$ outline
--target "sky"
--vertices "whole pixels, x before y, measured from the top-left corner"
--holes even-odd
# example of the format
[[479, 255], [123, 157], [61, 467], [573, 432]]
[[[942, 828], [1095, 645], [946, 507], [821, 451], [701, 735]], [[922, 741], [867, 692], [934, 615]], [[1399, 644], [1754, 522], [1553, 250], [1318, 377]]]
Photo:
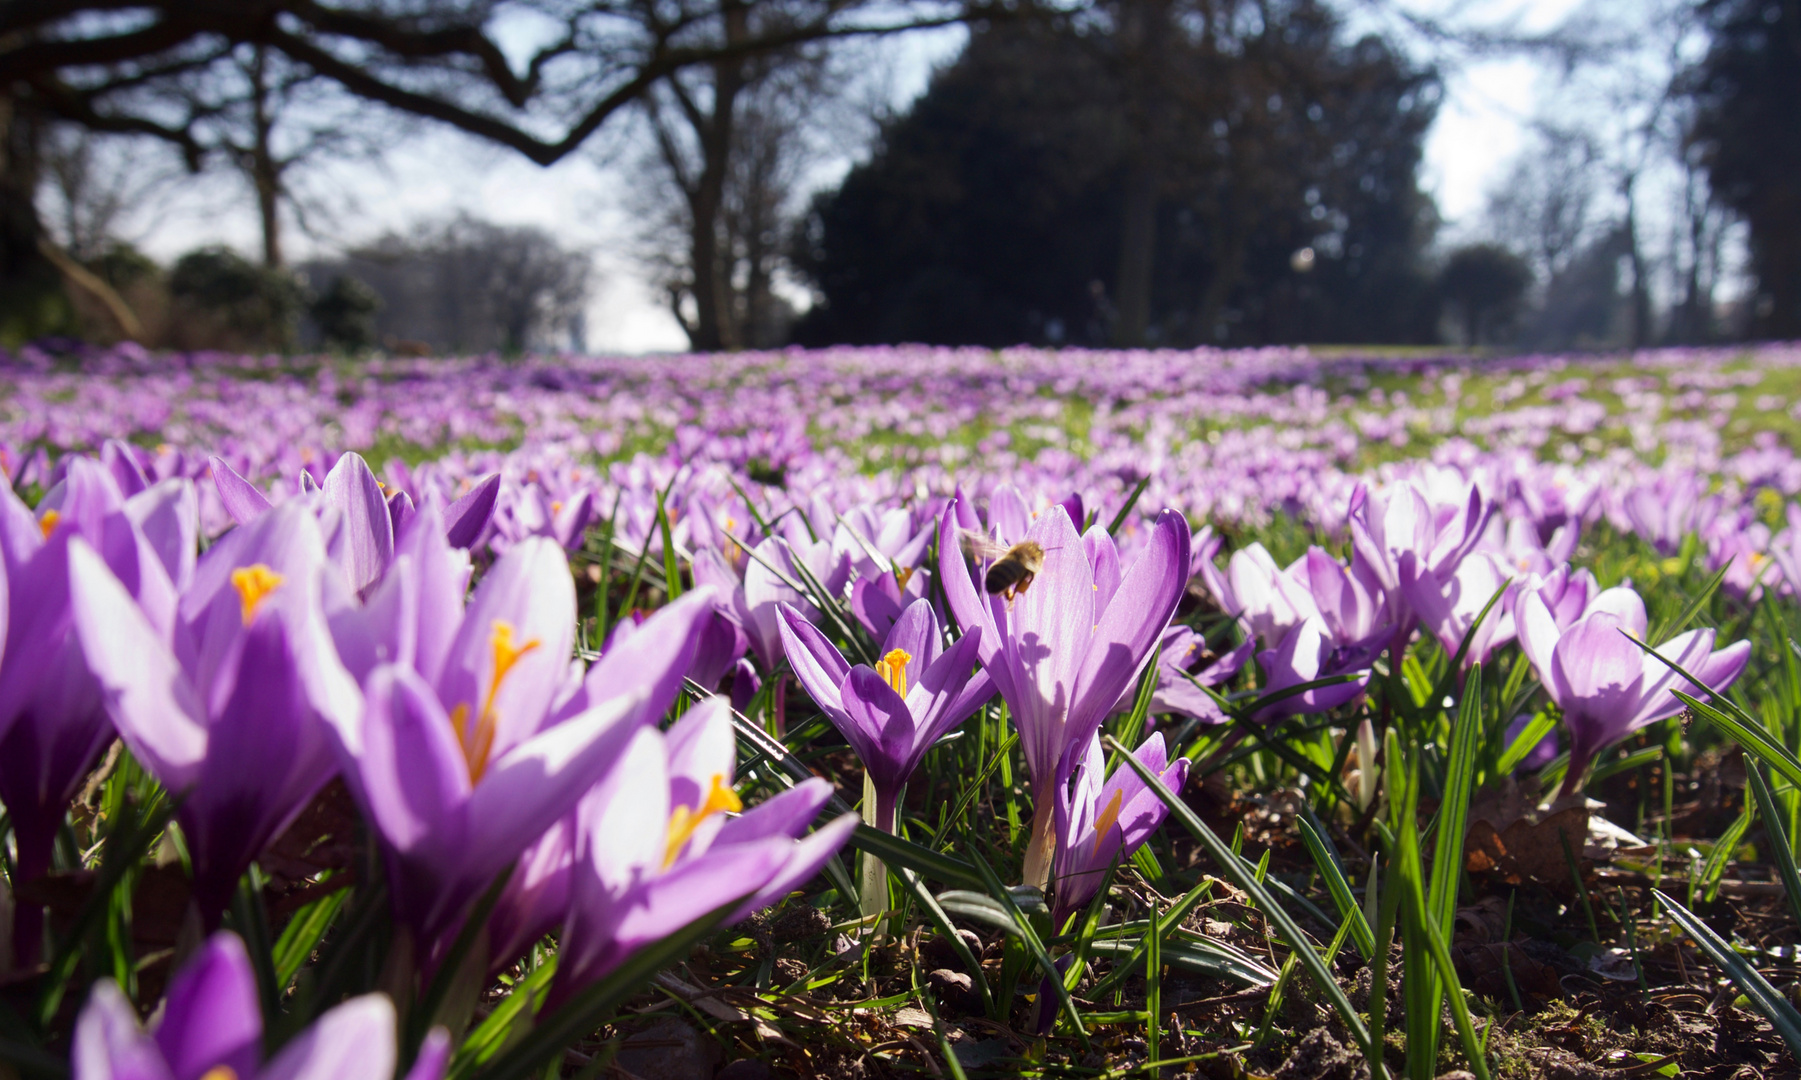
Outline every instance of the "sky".
[[[633, 228], [618, 165], [605, 162], [611, 128], [603, 128], [589, 148], [545, 169], [518, 155], [447, 131], [426, 128], [399, 144], [380, 164], [340, 165], [314, 182], [332, 193], [309, 235], [290, 229], [287, 246], [292, 260], [329, 253], [410, 224], [463, 211], [498, 222], [544, 226], [566, 244], [593, 250], [599, 283], [586, 318], [590, 350], [635, 353], [682, 349], [687, 342], [677, 323], [635, 266], [629, 246]], [[1445, 97], [1426, 144], [1421, 186], [1435, 199], [1451, 236], [1471, 227], [1485, 204], [1486, 194], [1520, 151], [1545, 82], [1533, 60], [1517, 58], [1465, 61], [1445, 70]], [[203, 244], [224, 242], [249, 253], [261, 250], [253, 207], [240, 182], [223, 174], [181, 180], [126, 229], [130, 240], [164, 262]], [[1478, 25], [1509, 23], [1522, 32], [1553, 27], [1579, 5], [1580, 0], [1397, 0], [1405, 7], [1425, 16], [1450, 16]], [[960, 29], [913, 34], [891, 43], [882, 82], [893, 105], [901, 107], [924, 89], [934, 66], [954, 58], [964, 38]], [[856, 148], [847, 146], [819, 181], [833, 183], [849, 165]]]

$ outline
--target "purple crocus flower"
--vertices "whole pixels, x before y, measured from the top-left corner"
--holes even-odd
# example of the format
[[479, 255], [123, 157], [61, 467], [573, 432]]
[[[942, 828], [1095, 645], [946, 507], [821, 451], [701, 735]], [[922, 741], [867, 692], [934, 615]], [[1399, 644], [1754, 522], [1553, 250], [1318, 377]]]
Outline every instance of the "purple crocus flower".
[[[1403, 481], [1374, 494], [1360, 483], [1353, 492], [1349, 517], [1353, 546], [1381, 586], [1390, 608], [1386, 621], [1406, 629], [1412, 624], [1403, 586], [1409, 577], [1448, 575], [1480, 541], [1492, 508], [1474, 484], [1467, 485], [1467, 494], [1454, 501], [1432, 502], [1418, 485]], [[1402, 565], [1411, 562], [1411, 571]]]
[[[1453, 566], [1438, 572], [1427, 571], [1415, 558], [1404, 557], [1401, 564], [1403, 595], [1424, 628], [1436, 638], [1447, 654], [1454, 654], [1469, 637], [1469, 647], [1463, 659], [1464, 668], [1486, 660], [1492, 651], [1512, 640], [1515, 632], [1509, 597], [1517, 587], [1496, 558], [1484, 552], [1472, 552]], [[1499, 592], [1501, 596], [1478, 627], [1475, 621]]]
[[737, 749], [726, 702], [711, 697], [695, 706], [666, 733], [641, 728], [604, 781], [579, 806], [569, 914], [562, 936], [553, 1002], [610, 972], [639, 949], [729, 904], [728, 923], [774, 903], [810, 878], [846, 842], [857, 823], [856, 815], [843, 815], [809, 835], [805, 831], [830, 795], [830, 783], [815, 777], [743, 813], [732, 783]]
[[1262, 693], [1266, 695], [1335, 675], [1352, 674], [1358, 676], [1348, 681], [1309, 689], [1275, 702], [1260, 710], [1255, 718], [1268, 723], [1286, 716], [1325, 712], [1351, 701], [1363, 692], [1370, 675], [1367, 650], [1344, 650], [1335, 648], [1323, 620], [1313, 616], [1289, 631], [1275, 649], [1258, 653], [1258, 660], [1267, 677]]
[[[1053, 864], [1053, 926], [1059, 928], [1095, 895], [1109, 867], [1118, 859], [1128, 859], [1164, 821], [1170, 809], [1134, 770], [1122, 763], [1104, 782], [1105, 760], [1097, 732], [1073, 768], [1073, 786], [1065, 779], [1057, 786], [1056, 817], [1059, 842]], [[1162, 734], [1153, 732], [1131, 755], [1153, 772], [1170, 792], [1181, 792], [1189, 764], [1185, 757], [1169, 762]]]
[[369, 667], [361, 716], [334, 725], [347, 781], [380, 836], [397, 914], [416, 933], [428, 959], [456, 926], [469, 902], [599, 781], [636, 729], [668, 709], [692, 660], [697, 626], [713, 605], [712, 591], [699, 588], [652, 616], [583, 675], [570, 661], [575, 611], [573, 583], [561, 548], [546, 537], [527, 538], [496, 561], [463, 611], [460, 574], [428, 520], [420, 529], [420, 568], [441, 567], [436, 573], [417, 572], [407, 551], [365, 609], [391, 636], [338, 623], [350, 658], [374, 651], [389, 658]]
[[866, 769], [875, 792], [875, 826], [892, 833], [899, 795], [928, 750], [993, 695], [994, 686], [987, 673], [972, 675], [982, 631], [976, 626], [949, 648], [941, 650], [939, 626], [929, 602], [920, 598], [906, 608], [882, 644], [877, 665], [850, 665], [824, 635], [790, 605], [781, 606], [781, 629], [788, 657], [801, 684], [849, 742]]
[[75, 625], [87, 664], [102, 685], [113, 724], [141, 763], [182, 801], [178, 815], [192, 860], [194, 897], [204, 923], [218, 919], [244, 869], [330, 778], [335, 764], [322, 718], [347, 719], [356, 710], [356, 685], [339, 661], [326, 628], [326, 609], [345, 602], [344, 585], [328, 562], [315, 512], [297, 498], [231, 533], [202, 557], [170, 631], [157, 628], [95, 550], [79, 537], [69, 543], [70, 592]]
[[[320, 488], [323, 500], [317, 505], [337, 510], [341, 516], [327, 544], [356, 593], [366, 593], [385, 573], [393, 555], [395, 539], [403, 523], [414, 511], [410, 498], [401, 503], [402, 491], [391, 499], [366, 462], [358, 453], [341, 454]], [[450, 545], [459, 548], [469, 548], [487, 528], [499, 494], [500, 478], [498, 472], [483, 479], [444, 510], [441, 517]], [[269, 499], [218, 456], [209, 459], [210, 473], [227, 512], [240, 526], [257, 520], [272, 508]], [[303, 488], [311, 476], [304, 474]]]
[[[0, 802], [6, 806], [15, 835], [17, 881], [32, 881], [49, 870], [55, 834], [97, 754], [113, 735], [100, 685], [90, 671], [74, 631], [69, 597], [68, 543], [78, 535], [100, 552], [149, 621], [165, 634], [174, 623], [178, 593], [192, 579], [199, 510], [191, 483], [170, 479], [122, 498], [113, 472], [87, 459], [71, 459], [62, 481], [43, 497], [35, 516], [9, 488], [0, 483], [0, 601], [6, 604], [10, 634], [0, 634]], [[42, 941], [41, 908], [23, 904], [14, 916], [15, 961], [35, 964]]]
[[[74, 1080], [391, 1080], [397, 1060], [396, 1015], [390, 999], [379, 993], [355, 997], [329, 1010], [266, 1063], [262, 1061], [263, 1022], [255, 978], [244, 946], [234, 933], [213, 934], [194, 959], [173, 978], [152, 1033], [140, 1029], [136, 1010], [110, 978], [97, 982], [77, 1021], [71, 1050]], [[439, 1027], [430, 1034], [406, 1080], [437, 1080], [443, 1075], [450, 1048], [448, 1033]]]
[[1036, 813], [1025, 865], [1025, 882], [1043, 887], [1048, 881], [1056, 839], [1053, 809], [1058, 766], [1072, 747], [1083, 747], [1143, 668], [1184, 591], [1190, 565], [1189, 527], [1180, 514], [1166, 510], [1159, 514], [1142, 552], [1122, 575], [1118, 550], [1103, 527], [1078, 536], [1065, 509], [1053, 505], [1033, 522], [1023, 538], [1037, 542], [1044, 551], [1043, 566], [1029, 590], [1010, 599], [977, 591], [984, 567], [969, 568], [962, 562], [953, 503], [945, 510], [940, 531], [940, 574], [949, 604], [963, 628], [980, 628], [979, 659], [1010, 708], [1034, 784]]
[[[1216, 656], [1208, 649], [1205, 639], [1187, 626], [1176, 624], [1165, 629], [1160, 641], [1158, 681], [1153, 693], [1150, 712], [1153, 716], [1172, 713], [1193, 718], [1209, 724], [1225, 722], [1226, 716], [1215, 699], [1202, 689], [1223, 686], [1238, 674], [1255, 650], [1255, 640], [1248, 640], [1224, 654]], [[1115, 709], [1129, 709], [1133, 703], [1136, 688], [1128, 686]]]
[[[1562, 794], [1574, 793], [1598, 752], [1629, 733], [1677, 713], [1684, 707], [1673, 691], [1697, 694], [1703, 692], [1627, 637], [1643, 640], [1648, 630], [1643, 602], [1628, 590], [1608, 590], [1606, 605], [1599, 603], [1566, 628], [1560, 628], [1538, 593], [1526, 593], [1517, 612], [1520, 643], [1551, 700], [1561, 708], [1570, 734], [1570, 762]], [[1750, 642], [1740, 642], [1715, 651], [1715, 630], [1705, 628], [1686, 632], [1659, 646], [1656, 651], [1699, 679], [1710, 694], [1724, 691], [1743, 670], [1750, 656]]]
[[1306, 569], [1304, 560], [1283, 570], [1259, 542], [1233, 552], [1223, 575], [1210, 561], [1203, 561], [1196, 568], [1203, 584], [1223, 611], [1239, 619], [1249, 631], [1269, 645], [1280, 641], [1287, 632], [1306, 618], [1319, 615], [1317, 603], [1308, 586], [1298, 575]]

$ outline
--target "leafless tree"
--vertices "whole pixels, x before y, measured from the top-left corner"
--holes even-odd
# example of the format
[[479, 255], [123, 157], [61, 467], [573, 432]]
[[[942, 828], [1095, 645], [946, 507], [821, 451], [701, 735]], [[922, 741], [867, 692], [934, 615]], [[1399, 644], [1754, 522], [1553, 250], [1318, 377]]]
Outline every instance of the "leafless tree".
[[[807, 42], [943, 24], [990, 11], [951, 0], [732, 0], [728, 4], [697, 0], [151, 0], [127, 5], [115, 0], [14, 0], [0, 8], [0, 288], [45, 275], [43, 232], [34, 201], [42, 173], [41, 138], [49, 120], [62, 120], [95, 131], [155, 136], [176, 146], [197, 167], [209, 151], [205, 124], [220, 113], [206, 98], [173, 103], [168, 87], [182, 80], [225, 78], [248, 57], [270, 77], [272, 58], [351, 96], [445, 124], [513, 149], [544, 165], [566, 156], [659, 82], [690, 68], [724, 63]], [[752, 19], [751, 12], [779, 2], [790, 15], [780, 20]], [[525, 55], [508, 56], [504, 41], [533, 41]]]

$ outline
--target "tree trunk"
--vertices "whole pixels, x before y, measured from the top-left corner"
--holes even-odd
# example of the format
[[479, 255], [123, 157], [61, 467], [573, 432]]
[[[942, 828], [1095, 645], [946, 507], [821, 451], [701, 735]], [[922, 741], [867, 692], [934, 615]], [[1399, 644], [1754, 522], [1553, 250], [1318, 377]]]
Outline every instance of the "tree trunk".
[[267, 57], [264, 47], [257, 46], [251, 66], [253, 138], [248, 169], [257, 200], [262, 231], [264, 265], [272, 269], [283, 266], [279, 204], [281, 192], [281, 164], [275, 156], [272, 145], [274, 121], [269, 105], [269, 90], [267, 80]]
[[40, 176], [39, 139], [41, 127], [30, 109], [9, 96], [0, 95], [0, 344], [14, 344], [47, 334], [67, 332], [74, 328], [74, 317], [57, 269], [43, 254], [44, 231], [34, 202]]
[[1154, 262], [1156, 207], [1155, 177], [1148, 166], [1135, 162], [1126, 181], [1116, 292], [1118, 318], [1114, 330], [1114, 344], [1120, 347], [1143, 347], [1147, 342], [1150, 319], [1150, 295]]
[[1625, 229], [1628, 248], [1628, 259], [1633, 275], [1631, 298], [1632, 330], [1630, 348], [1644, 348], [1651, 342], [1651, 303], [1646, 279], [1647, 269], [1637, 234], [1634, 189], [1636, 177], [1628, 176], [1623, 183], [1623, 192], [1626, 203]]
[[[703, 163], [701, 177], [690, 200], [691, 222], [693, 293], [696, 306], [695, 332], [690, 341], [697, 351], [729, 350], [741, 347], [730, 280], [730, 255], [720, 244], [720, 217], [733, 147], [734, 117], [737, 97], [744, 87], [744, 61], [733, 59], [715, 63], [711, 115], [697, 129]], [[725, 43], [732, 44], [748, 38], [748, 10], [741, 1], [724, 4]]]

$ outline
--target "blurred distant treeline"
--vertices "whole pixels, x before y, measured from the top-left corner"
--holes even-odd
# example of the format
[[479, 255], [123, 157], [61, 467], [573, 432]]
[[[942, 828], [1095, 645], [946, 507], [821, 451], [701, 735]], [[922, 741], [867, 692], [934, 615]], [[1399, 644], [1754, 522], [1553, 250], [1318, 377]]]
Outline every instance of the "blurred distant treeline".
[[[120, 16], [111, 0], [37, 0], [0, 7], [0, 343], [63, 333], [191, 348], [469, 351], [583, 348], [595, 259], [563, 234], [463, 218], [418, 222], [361, 242], [336, 234], [334, 214], [345, 168], [379, 162], [446, 127], [547, 164], [573, 153], [595, 153], [624, 183], [632, 255], [697, 349], [892, 342], [1125, 346], [1321, 342], [1607, 348], [1801, 334], [1801, 0], [1589, 0], [1549, 32], [1426, 18], [1384, 0], [205, 0], [147, 2]], [[1478, 217], [1447, 223], [1422, 188], [1422, 152], [1456, 66], [1495, 55], [1538, 60], [1554, 92]], [[124, 237], [174, 183], [172, 161], [185, 172], [230, 175], [262, 228], [254, 256], [209, 247], [158, 267]], [[968, 43], [904, 109], [880, 92], [899, 34], [962, 21]], [[296, 228], [331, 253], [294, 264], [287, 254]]]

